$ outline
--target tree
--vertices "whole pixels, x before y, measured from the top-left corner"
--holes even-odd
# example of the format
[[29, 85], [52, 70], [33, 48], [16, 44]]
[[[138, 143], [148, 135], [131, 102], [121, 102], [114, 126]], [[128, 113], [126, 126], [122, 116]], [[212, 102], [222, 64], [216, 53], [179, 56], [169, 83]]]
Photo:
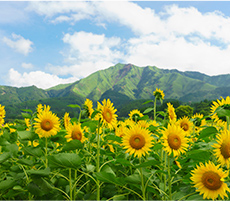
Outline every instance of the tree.
[[188, 116], [190, 118], [193, 114], [193, 108], [187, 105], [181, 105], [175, 109], [176, 114], [178, 119], [184, 117], [184, 116]]

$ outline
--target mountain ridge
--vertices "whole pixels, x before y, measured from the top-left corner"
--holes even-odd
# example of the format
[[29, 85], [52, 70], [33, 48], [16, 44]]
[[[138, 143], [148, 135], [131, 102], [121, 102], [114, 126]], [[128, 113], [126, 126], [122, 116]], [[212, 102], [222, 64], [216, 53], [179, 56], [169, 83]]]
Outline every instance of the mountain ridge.
[[157, 87], [164, 91], [166, 97], [170, 99], [177, 99], [183, 102], [196, 101], [200, 101], [206, 99], [211, 100], [220, 98], [220, 96], [226, 97], [230, 89], [230, 74], [226, 74], [214, 76], [210, 76], [196, 71], [187, 71], [183, 72], [176, 69], [161, 69], [154, 66], [139, 67], [132, 64], [123, 64], [119, 63], [106, 69], [95, 72], [84, 78], [72, 83], [55, 86], [45, 90], [35, 87], [37, 86], [22, 87], [0, 86], [0, 104], [5, 105], [21, 103], [25, 101], [40, 100], [49, 98], [74, 97], [82, 102], [83, 99], [88, 98], [95, 102], [104, 98], [109, 98], [108, 95], [116, 94], [116, 100], [122, 104], [122, 99], [130, 100], [147, 99], [153, 99], [153, 92]]

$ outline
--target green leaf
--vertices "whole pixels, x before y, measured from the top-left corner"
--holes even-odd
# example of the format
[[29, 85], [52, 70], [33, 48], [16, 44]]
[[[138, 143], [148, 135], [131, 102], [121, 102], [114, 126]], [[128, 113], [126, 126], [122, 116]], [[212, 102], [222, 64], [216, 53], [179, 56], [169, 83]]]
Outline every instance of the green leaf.
[[147, 101], [141, 104], [144, 104], [142, 105], [147, 104], [151, 102], [153, 103], [155, 101], [151, 100], [149, 100]]
[[31, 169], [33, 170], [27, 170], [26, 172], [31, 175], [45, 176], [49, 176], [50, 172], [50, 168], [45, 168], [47, 169], [41, 169], [37, 170]]
[[82, 149], [83, 148], [83, 144], [78, 140], [71, 140], [71, 141], [65, 144], [62, 150], [63, 152], [66, 151], [74, 150], [78, 149]]
[[34, 139], [35, 133], [28, 131], [18, 131], [19, 138], [22, 140], [30, 140]]
[[141, 178], [139, 174], [133, 174], [129, 176], [124, 179], [125, 181], [126, 182], [132, 184], [140, 184], [141, 182]]
[[31, 119], [31, 115], [28, 113], [26, 113], [22, 112], [21, 114], [23, 118], [26, 118]]
[[144, 114], [148, 113], [154, 110], [154, 108], [148, 108], [142, 113]]
[[123, 186], [124, 182], [119, 178], [117, 178], [113, 175], [115, 174], [104, 172], [98, 172], [96, 173], [95, 174], [96, 178], [100, 180], [101, 181], [105, 182], [106, 183], [110, 183]]
[[3, 136], [0, 136], [0, 146], [4, 146], [10, 144]]
[[156, 144], [153, 146], [153, 150], [156, 150], [154, 151], [161, 149], [162, 149], [163, 145], [161, 144]]
[[9, 189], [11, 189], [15, 184], [15, 180], [11, 178], [9, 179], [7, 179], [0, 182], [0, 190], [3, 191]]
[[117, 161], [116, 162], [121, 164], [125, 166], [131, 166], [131, 165], [130, 161], [123, 159], [119, 158], [115, 160]]
[[12, 153], [11, 155], [11, 152], [3, 152], [0, 156], [0, 163], [3, 163], [4, 162], [11, 157]]
[[196, 195], [193, 195], [187, 198], [187, 200], [203, 200], [203, 196], [198, 194], [194, 194]]
[[204, 137], [208, 137], [217, 133], [218, 132], [216, 128], [211, 126], [209, 127], [208, 127], [204, 129], [200, 132], [200, 134], [198, 138], [201, 139], [206, 138]]
[[24, 165], [32, 166], [34, 163], [32, 160], [26, 159], [19, 159], [17, 162]]
[[48, 156], [48, 161], [49, 167], [56, 168], [69, 168], [78, 169], [81, 164], [81, 159], [77, 154], [73, 153], [60, 153], [50, 156]]
[[16, 156], [18, 152], [18, 146], [15, 144], [8, 144], [10, 145], [6, 145], [5, 149], [7, 152], [11, 152], [14, 156]]
[[79, 105], [75, 104], [71, 104], [69, 105], [68, 106], [68, 107], [75, 108], [80, 108], [81, 110], [81, 107]]
[[121, 137], [113, 135], [106, 135], [105, 137], [105, 141], [109, 140], [116, 141], [116, 142], [121, 143], [121, 139], [122, 141]]
[[211, 155], [209, 151], [201, 150], [194, 150], [187, 152], [187, 157], [197, 161], [202, 161], [209, 160], [210, 156]]
[[37, 157], [39, 157], [43, 155], [42, 150], [40, 147], [25, 147], [21, 149], [23, 150], [21, 151], [23, 151], [25, 155], [29, 155]]
[[143, 167], [146, 167], [154, 165], [159, 165], [159, 161], [155, 160], [151, 160], [147, 161], [143, 163], [142, 163], [139, 165], [134, 166], [137, 168]]
[[116, 178], [116, 175], [110, 166], [106, 165], [104, 166], [103, 167], [101, 171], [102, 172], [110, 173], [114, 175]]
[[22, 111], [27, 112], [33, 113], [34, 112], [30, 109], [22, 109]]

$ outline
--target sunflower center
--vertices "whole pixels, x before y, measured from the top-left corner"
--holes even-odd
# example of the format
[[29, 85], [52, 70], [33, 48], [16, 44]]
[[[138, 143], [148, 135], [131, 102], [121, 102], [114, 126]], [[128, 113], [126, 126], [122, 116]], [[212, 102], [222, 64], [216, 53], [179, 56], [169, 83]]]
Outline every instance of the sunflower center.
[[201, 180], [202, 180], [203, 185], [207, 188], [211, 190], [216, 190], [220, 188], [222, 184], [221, 177], [216, 173], [212, 171], [207, 171], [209, 172], [205, 172], [203, 175]]
[[110, 109], [106, 108], [102, 115], [103, 115], [103, 117], [109, 124], [112, 120], [112, 114]]
[[227, 142], [222, 144], [220, 149], [222, 156], [226, 159], [228, 159], [230, 156], [230, 142]]
[[178, 150], [181, 146], [181, 140], [180, 136], [179, 136], [175, 134], [172, 133], [168, 135], [168, 143], [170, 147], [171, 148], [175, 150]]
[[140, 118], [140, 115], [136, 113], [132, 115], [132, 120], [136, 122], [137, 122], [138, 118]]
[[181, 123], [181, 127], [184, 131], [188, 131], [189, 129], [189, 125], [187, 123], [183, 122]]
[[72, 133], [71, 138], [75, 140], [75, 139], [81, 141], [82, 137], [82, 133], [81, 132], [77, 130], [73, 130]]
[[201, 127], [201, 119], [199, 118], [195, 118], [195, 126], [199, 127], [200, 125]]
[[134, 149], [138, 150], [142, 148], [145, 144], [145, 139], [142, 135], [138, 134], [131, 136], [129, 142], [131, 147]]
[[50, 131], [53, 127], [53, 122], [49, 119], [44, 119], [41, 123], [41, 128], [46, 131]]

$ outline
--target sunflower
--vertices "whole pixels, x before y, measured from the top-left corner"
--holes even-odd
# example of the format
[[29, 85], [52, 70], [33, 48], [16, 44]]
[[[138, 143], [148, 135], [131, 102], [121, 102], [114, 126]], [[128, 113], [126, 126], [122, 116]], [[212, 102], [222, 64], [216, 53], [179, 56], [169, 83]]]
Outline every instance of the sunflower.
[[70, 119], [69, 114], [70, 113], [65, 112], [64, 117], [64, 127], [67, 128], [70, 124], [71, 117]]
[[107, 126], [112, 129], [116, 127], [117, 119], [117, 114], [115, 114], [117, 110], [117, 109], [114, 108], [113, 103], [111, 103], [110, 99], [104, 99], [102, 102], [102, 106], [98, 101], [98, 110], [100, 111], [99, 114], [99, 118], [102, 120], [103, 124], [103, 125]]
[[174, 122], [174, 120], [175, 122], [177, 117], [175, 111], [175, 110], [172, 104], [171, 103], [167, 103], [168, 109], [167, 109], [169, 117], [169, 120]]
[[81, 124], [79, 123], [74, 122], [74, 123], [69, 125], [66, 129], [67, 131], [67, 135], [64, 137], [67, 138], [67, 142], [71, 140], [78, 140], [83, 143], [85, 141], [84, 132], [83, 134], [83, 129], [81, 128]]
[[93, 106], [93, 102], [91, 100], [87, 99], [86, 100], [84, 103], [84, 107], [87, 113], [87, 115], [90, 119], [91, 117], [91, 116], [94, 111]]
[[27, 128], [25, 129], [28, 131], [29, 131], [31, 127], [30, 120], [29, 118], [25, 118], [24, 120]]
[[184, 116], [184, 117], [179, 119], [177, 122], [177, 123], [186, 133], [188, 135], [192, 132], [193, 128], [193, 124], [189, 119], [188, 117]]
[[174, 156], [174, 157], [178, 156], [181, 154], [185, 153], [185, 152], [187, 149], [188, 145], [188, 141], [186, 137], [184, 136], [186, 135], [184, 130], [179, 126], [174, 124], [168, 124], [168, 127], [163, 129], [162, 132], [163, 136], [162, 137], [162, 143], [164, 147], [164, 150], [170, 155], [172, 152]]
[[196, 132], [200, 132], [203, 128], [201, 128], [207, 124], [205, 118], [204, 120], [204, 115], [202, 114], [196, 113], [196, 114], [192, 116], [193, 121], [194, 119], [195, 130]]
[[127, 131], [128, 129], [128, 128], [125, 122], [119, 122], [117, 127], [115, 131], [116, 136], [123, 137]]
[[131, 113], [127, 114], [129, 115], [129, 119], [130, 119], [135, 122], [137, 122], [138, 118], [145, 116], [139, 111], [140, 110], [135, 109], [129, 112]]
[[222, 131], [221, 134], [217, 135], [217, 143], [216, 143], [212, 146], [216, 149], [214, 149], [214, 154], [218, 159], [218, 160], [221, 164], [222, 165], [227, 165], [228, 170], [230, 166], [230, 131], [226, 129]]
[[43, 106], [40, 102], [37, 106], [37, 113], [39, 113], [43, 110]]
[[222, 96], [221, 99], [222, 100], [213, 101], [210, 109], [211, 111], [211, 118], [215, 120], [213, 121], [217, 121], [221, 119], [221, 120], [225, 120], [221, 117], [219, 117], [217, 113], [215, 113], [217, 109], [221, 108], [226, 109], [228, 109], [229, 111], [230, 107], [230, 98], [228, 95], [225, 100]]
[[146, 129], [151, 125], [148, 121], [144, 120], [141, 120], [136, 123], [142, 127], [142, 128], [146, 128]]
[[150, 150], [150, 149], [153, 145], [153, 138], [150, 134], [148, 130], [144, 128], [142, 128], [138, 125], [134, 125], [134, 126], [127, 130], [125, 134], [122, 139], [122, 146], [124, 146], [124, 149], [128, 149], [126, 151], [126, 153], [134, 154], [134, 158], [135, 157], [137, 156], [139, 158], [146, 155]]
[[2, 106], [0, 103], [0, 128], [1, 128], [5, 121], [4, 120], [6, 112], [5, 111], [5, 106]]
[[156, 89], [153, 93], [153, 94], [156, 98], [158, 100], [163, 100], [165, 95], [164, 95], [163, 91], [157, 88]]
[[60, 129], [60, 125], [59, 118], [54, 114], [50, 111], [44, 110], [37, 114], [37, 118], [33, 119], [37, 122], [34, 123], [35, 131], [39, 136], [40, 138], [43, 137], [47, 137], [45, 138], [52, 136], [52, 135], [56, 135], [57, 133]]
[[192, 170], [192, 175], [190, 179], [191, 179], [193, 183], [195, 188], [197, 188], [196, 191], [200, 192], [200, 195], [203, 194], [203, 199], [216, 199], [219, 195], [223, 200], [225, 196], [227, 197], [226, 191], [230, 192], [230, 190], [227, 185], [228, 184], [224, 183], [224, 178], [228, 176], [228, 173], [219, 168], [220, 165], [216, 166], [211, 162], [210, 161], [204, 165], [205, 164], [200, 163], [200, 166], [197, 165], [196, 169]]

